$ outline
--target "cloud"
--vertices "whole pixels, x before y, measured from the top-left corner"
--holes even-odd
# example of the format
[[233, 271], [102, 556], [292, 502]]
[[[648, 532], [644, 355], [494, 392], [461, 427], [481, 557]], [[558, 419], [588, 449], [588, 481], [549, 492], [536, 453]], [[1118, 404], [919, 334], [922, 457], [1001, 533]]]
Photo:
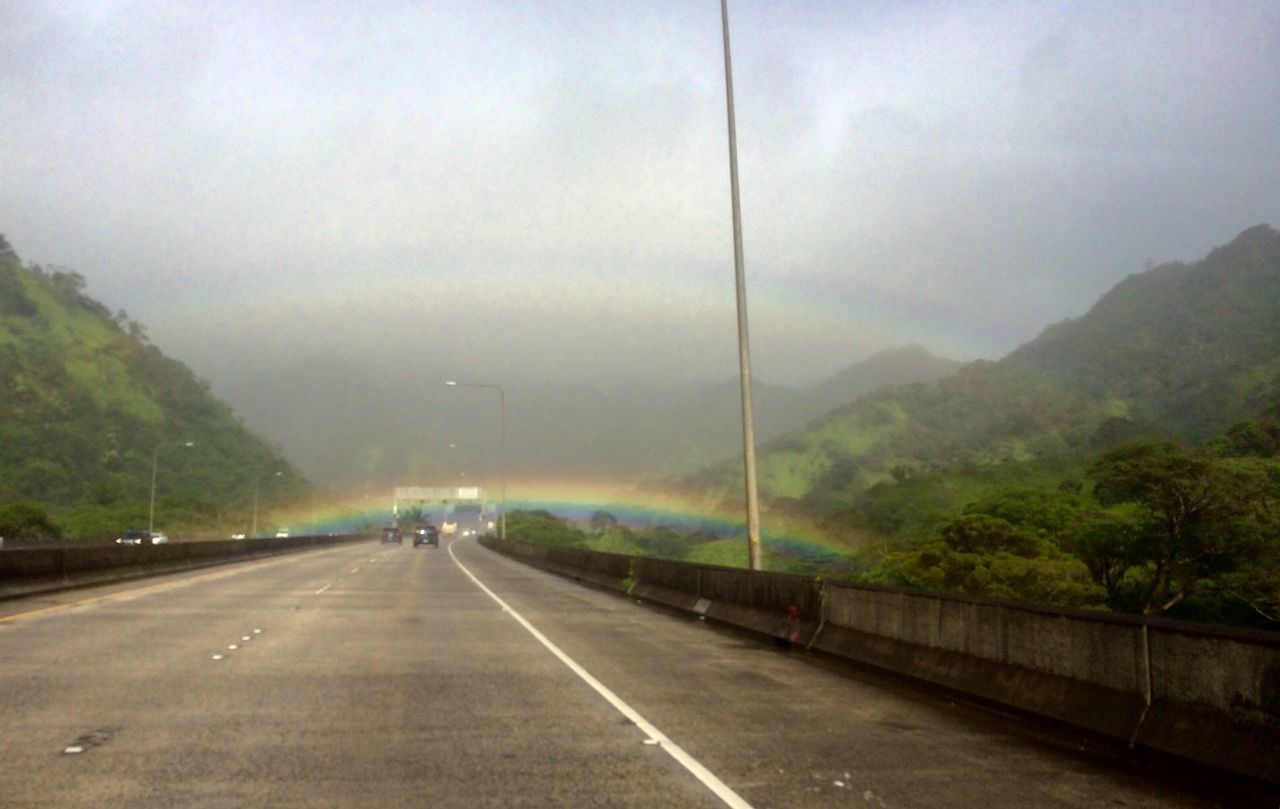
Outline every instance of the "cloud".
[[[724, 378], [736, 372], [720, 21], [716, 4], [513, 3], [360, 4], [86, 2], [55, 5], [19, 0], [0, 12], [0, 227], [25, 257], [80, 269], [95, 294], [151, 324], [155, 339], [199, 370], [324, 350], [393, 363], [430, 338], [442, 365], [476, 364], [503, 373]], [[747, 267], [758, 377], [805, 382], [886, 346], [915, 341], [958, 356], [1000, 355], [1063, 316], [1074, 315], [1147, 259], [1195, 258], [1249, 225], [1280, 219], [1280, 44], [1280, 11], [1271, 3], [1078, 4], [733, 2], [732, 23]], [[379, 322], [430, 317], [391, 337]]]

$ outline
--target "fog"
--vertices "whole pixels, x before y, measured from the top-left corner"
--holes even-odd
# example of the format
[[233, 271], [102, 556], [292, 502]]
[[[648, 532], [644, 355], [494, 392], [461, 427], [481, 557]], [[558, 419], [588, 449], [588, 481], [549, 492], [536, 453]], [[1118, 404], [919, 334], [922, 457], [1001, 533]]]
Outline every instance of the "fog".
[[[518, 385], [674, 390], [736, 374], [733, 274], [718, 3], [484, 2], [306, 4], [9, 0], [0, 9], [0, 229], [25, 259], [72, 267], [87, 276], [89, 294], [147, 324], [151, 338], [240, 406], [254, 399], [252, 380], [358, 371], [386, 380], [460, 377]], [[881, 349], [913, 342], [952, 358], [998, 357], [1063, 317], [1079, 315], [1116, 281], [1154, 261], [1197, 258], [1250, 225], [1280, 219], [1280, 5], [1258, 3], [731, 3], [731, 17], [752, 349], [758, 379], [790, 385], [810, 384]]]

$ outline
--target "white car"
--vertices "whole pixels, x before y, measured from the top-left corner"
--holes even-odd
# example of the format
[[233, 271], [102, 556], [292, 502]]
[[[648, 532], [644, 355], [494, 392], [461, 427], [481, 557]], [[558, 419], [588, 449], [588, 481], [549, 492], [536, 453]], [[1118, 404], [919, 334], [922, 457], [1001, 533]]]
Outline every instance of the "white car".
[[288, 529], [283, 529], [276, 532], [275, 537], [278, 538], [288, 538], [290, 535]]
[[151, 544], [164, 544], [169, 542], [167, 535], [162, 532], [152, 532], [150, 535], [150, 540]]
[[233, 540], [244, 540], [247, 536], [243, 533], [237, 533], [233, 534], [229, 537]]

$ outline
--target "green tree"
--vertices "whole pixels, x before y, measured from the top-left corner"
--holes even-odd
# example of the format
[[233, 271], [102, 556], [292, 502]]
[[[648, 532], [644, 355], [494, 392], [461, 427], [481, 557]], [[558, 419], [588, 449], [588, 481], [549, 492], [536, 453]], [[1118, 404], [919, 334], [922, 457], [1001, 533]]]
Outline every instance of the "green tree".
[[24, 501], [19, 501], [0, 506], [0, 536], [11, 540], [38, 541], [59, 539], [62, 535], [61, 529], [45, 511], [37, 504]]
[[1143, 442], [1123, 445], [1104, 454], [1091, 467], [1088, 474], [1094, 481], [1094, 495], [1105, 505], [1132, 505], [1141, 514], [1134, 533], [1127, 538], [1132, 563], [1140, 568], [1140, 600], [1144, 613], [1165, 614], [1215, 576], [1236, 571], [1263, 554], [1275, 521], [1267, 487], [1271, 484], [1271, 464], [1241, 460], [1225, 462], [1169, 442]]
[[606, 511], [600, 510], [596, 510], [592, 515], [590, 519], [590, 526], [594, 534], [600, 535], [610, 531], [617, 527], [618, 521], [614, 515]]
[[966, 514], [951, 520], [942, 527], [936, 538], [917, 551], [889, 553], [868, 577], [872, 581], [939, 591], [956, 591], [993, 597], [1079, 607], [1101, 605], [1105, 592], [1090, 580], [1089, 573], [1081, 562], [1059, 551], [1050, 543], [1016, 527], [1005, 519], [979, 514]]

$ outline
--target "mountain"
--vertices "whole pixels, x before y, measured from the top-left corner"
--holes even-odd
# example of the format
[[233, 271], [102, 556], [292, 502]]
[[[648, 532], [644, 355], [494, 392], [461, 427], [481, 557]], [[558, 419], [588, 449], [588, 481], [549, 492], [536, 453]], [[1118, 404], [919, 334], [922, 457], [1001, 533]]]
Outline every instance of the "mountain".
[[1127, 278], [1100, 299], [1086, 316], [1055, 325], [1008, 357], [1005, 364], [1025, 374], [1044, 373], [1067, 386], [1097, 398], [1114, 398], [1129, 404], [1131, 418], [1189, 438], [1202, 438], [1218, 432], [1222, 426], [1256, 412], [1270, 400], [1280, 382], [1280, 234], [1265, 224], [1248, 229], [1195, 264], [1170, 263]]
[[[121, 312], [114, 315], [84, 293], [84, 277], [68, 270], [23, 266], [9, 244], [0, 237], [0, 391], [0, 501], [32, 500], [68, 514], [75, 511], [72, 532], [115, 531], [145, 523], [155, 461], [158, 514], [171, 517], [165, 528], [198, 524], [208, 526], [230, 521], [243, 528], [241, 518], [251, 507], [257, 473], [270, 478], [260, 491], [263, 508], [306, 495], [311, 489], [285, 459], [241, 425], [229, 407], [212, 397], [190, 369], [167, 357], [147, 339], [145, 329]], [[128, 519], [130, 525], [108, 524], [115, 519]]]
[[[498, 400], [492, 391], [467, 391], [443, 386], [443, 378], [419, 373], [386, 374], [321, 356], [287, 366], [250, 372], [231, 368], [220, 374], [214, 389], [240, 412], [253, 429], [278, 441], [311, 478], [346, 485], [444, 484], [466, 474], [495, 486], [499, 472]], [[674, 475], [741, 453], [741, 404], [737, 378], [718, 383], [658, 391], [641, 383], [608, 391], [592, 385], [530, 379], [505, 382], [508, 423], [508, 471], [511, 476], [589, 478], [603, 475], [618, 482]], [[915, 346], [878, 353], [809, 388], [797, 389], [755, 381], [753, 395], [759, 441], [782, 434], [851, 399], [887, 384], [938, 378], [958, 366]], [[304, 409], [281, 406], [292, 401], [307, 402]]]
[[[936, 382], [880, 390], [764, 444], [758, 469], [762, 497], [776, 508], [828, 513], [851, 506], [872, 487], [945, 471], [1017, 476], [1055, 459], [1061, 464], [1130, 437], [1159, 435], [1194, 441], [1220, 433], [1236, 421], [1252, 416], [1280, 394], [1280, 233], [1265, 225], [1250, 228], [1194, 264], [1172, 263], [1128, 277], [1105, 295], [1082, 317], [1057, 324], [998, 362], [977, 361]], [[725, 499], [739, 496], [740, 466], [721, 464], [685, 478], [684, 485], [716, 492]], [[954, 476], [946, 485], [961, 485]]]
[[822, 413], [851, 402], [882, 387], [934, 381], [956, 372], [964, 363], [934, 355], [922, 346], [913, 344], [879, 352], [804, 390], [806, 396]]

